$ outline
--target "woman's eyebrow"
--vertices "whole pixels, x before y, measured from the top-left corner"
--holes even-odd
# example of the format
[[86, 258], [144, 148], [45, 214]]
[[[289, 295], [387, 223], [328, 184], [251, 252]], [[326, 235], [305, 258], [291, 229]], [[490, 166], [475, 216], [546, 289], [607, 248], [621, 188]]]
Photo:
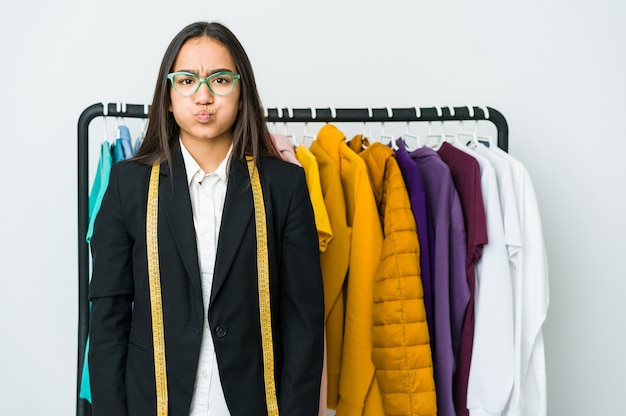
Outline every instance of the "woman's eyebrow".
[[[233, 70], [225, 68], [219, 68], [217, 69], [211, 70], [207, 76], [220, 72], [234, 72]], [[174, 72], [186, 72], [194, 74], [200, 76], [198, 71], [197, 70], [189, 69], [181, 69]]]

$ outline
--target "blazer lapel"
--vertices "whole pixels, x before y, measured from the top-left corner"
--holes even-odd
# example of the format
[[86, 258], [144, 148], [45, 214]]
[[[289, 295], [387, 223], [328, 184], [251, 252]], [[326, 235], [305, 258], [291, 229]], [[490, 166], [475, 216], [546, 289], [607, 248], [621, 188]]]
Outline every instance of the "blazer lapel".
[[161, 164], [161, 177], [159, 189], [159, 206], [163, 209], [180, 256], [193, 286], [201, 294], [201, 282], [192, 209], [186, 173], [181, 152], [178, 148], [172, 152], [172, 166], [173, 178], [169, 177], [169, 170], [166, 163]]
[[212, 303], [224, 282], [247, 229], [253, 217], [253, 201], [247, 168], [246, 164], [231, 158], [227, 190], [218, 240], [218, 247], [214, 272], [211, 299]]

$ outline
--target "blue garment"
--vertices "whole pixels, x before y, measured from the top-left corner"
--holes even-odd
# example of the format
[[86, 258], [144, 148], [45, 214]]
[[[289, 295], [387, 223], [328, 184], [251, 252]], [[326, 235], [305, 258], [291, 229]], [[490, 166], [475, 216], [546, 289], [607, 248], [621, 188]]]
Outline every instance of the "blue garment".
[[132, 142], [129, 130], [127, 126], [122, 125], [118, 127], [119, 131], [119, 136], [116, 140], [113, 150], [113, 163], [123, 160], [127, 159], [133, 156]]
[[144, 139], [144, 135], [142, 133], [136, 140], [133, 146], [133, 155], [138, 151], [142, 144]]
[[122, 140], [121, 142], [124, 156], [124, 160], [132, 157], [134, 153], [133, 150], [131, 135], [129, 130], [127, 126], [121, 125], [119, 128], [120, 137]]

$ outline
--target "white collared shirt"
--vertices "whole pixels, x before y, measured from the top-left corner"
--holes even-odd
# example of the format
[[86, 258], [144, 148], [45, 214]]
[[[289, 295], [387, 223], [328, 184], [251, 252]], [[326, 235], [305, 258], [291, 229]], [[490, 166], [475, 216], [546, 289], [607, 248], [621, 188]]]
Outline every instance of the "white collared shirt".
[[232, 149], [232, 145], [225, 158], [214, 172], [205, 173], [180, 140], [187, 177], [194, 221], [201, 278], [204, 310], [204, 321], [202, 338], [195, 384], [190, 409], [190, 416], [230, 416], [229, 411], [227, 407], [220, 379], [211, 331], [208, 322], [208, 313], [219, 232], [227, 187], [228, 171], [228, 163]]

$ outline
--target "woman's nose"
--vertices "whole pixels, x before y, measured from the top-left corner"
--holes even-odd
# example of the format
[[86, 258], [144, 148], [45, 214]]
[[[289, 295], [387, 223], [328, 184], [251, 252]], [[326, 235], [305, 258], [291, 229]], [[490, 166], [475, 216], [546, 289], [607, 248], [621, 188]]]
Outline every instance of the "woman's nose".
[[202, 82], [195, 94], [195, 98], [198, 103], [211, 103], [213, 100], [213, 94], [210, 90], [206, 81]]

